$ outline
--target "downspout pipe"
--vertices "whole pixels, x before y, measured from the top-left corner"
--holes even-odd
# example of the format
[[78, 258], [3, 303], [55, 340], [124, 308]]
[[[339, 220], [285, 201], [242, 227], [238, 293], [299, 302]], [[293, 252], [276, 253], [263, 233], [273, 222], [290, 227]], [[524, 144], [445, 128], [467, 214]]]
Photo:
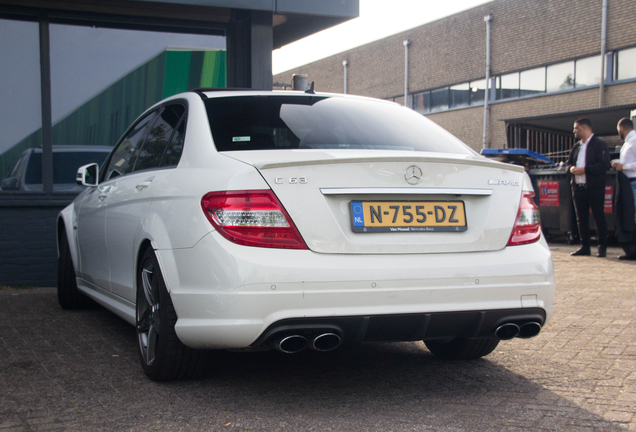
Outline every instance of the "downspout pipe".
[[602, 7], [602, 23], [601, 46], [601, 70], [599, 92], [599, 108], [604, 106], [604, 102], [605, 80], [606, 58], [606, 48], [607, 26], [607, 14], [608, 2], [607, 0], [603, 0]]
[[404, 90], [404, 106], [409, 106], [408, 99], [408, 83], [409, 77], [408, 73], [409, 65], [409, 57], [408, 59], [410, 40], [404, 40], [403, 44], [405, 48], [405, 67]]
[[492, 18], [492, 13], [484, 17], [487, 26], [486, 39], [486, 84], [485, 89], [484, 112], [483, 137], [483, 148], [487, 148], [487, 140], [488, 118], [488, 104], [490, 97], [490, 71], [491, 67], [490, 60], [491, 55], [490, 50], [490, 34]]
[[344, 70], [344, 94], [347, 94], [348, 80], [347, 71], [348, 73], [348, 64], [349, 64], [348, 60], [344, 60], [342, 63]]

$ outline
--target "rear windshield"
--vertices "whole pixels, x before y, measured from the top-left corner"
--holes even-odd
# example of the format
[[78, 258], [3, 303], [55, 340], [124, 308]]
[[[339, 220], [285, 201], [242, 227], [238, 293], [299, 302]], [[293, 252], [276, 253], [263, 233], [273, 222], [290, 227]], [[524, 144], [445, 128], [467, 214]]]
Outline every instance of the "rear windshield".
[[413, 110], [381, 101], [336, 97], [308, 96], [237, 96], [236, 97], [212, 98], [205, 100], [212, 135], [218, 151], [262, 150], [279, 149], [370, 149], [475, 154], [471, 149], [449, 133]]

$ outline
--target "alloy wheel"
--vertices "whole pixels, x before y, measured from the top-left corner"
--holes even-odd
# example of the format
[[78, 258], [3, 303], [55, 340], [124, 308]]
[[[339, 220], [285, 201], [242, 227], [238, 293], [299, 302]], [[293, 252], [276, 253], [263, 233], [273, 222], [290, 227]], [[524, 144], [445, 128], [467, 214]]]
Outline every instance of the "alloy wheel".
[[148, 366], [152, 365], [156, 357], [156, 352], [160, 329], [159, 302], [159, 295], [157, 270], [150, 259], [146, 259], [143, 264], [141, 272], [141, 291], [137, 297], [137, 331], [141, 354], [144, 362]]

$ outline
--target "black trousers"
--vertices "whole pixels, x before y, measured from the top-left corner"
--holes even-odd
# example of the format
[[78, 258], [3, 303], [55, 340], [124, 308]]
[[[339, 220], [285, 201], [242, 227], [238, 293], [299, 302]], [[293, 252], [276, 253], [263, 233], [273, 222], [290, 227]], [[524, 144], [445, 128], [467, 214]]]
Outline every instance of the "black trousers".
[[574, 203], [577, 217], [577, 221], [581, 243], [584, 248], [590, 248], [589, 212], [591, 208], [594, 218], [598, 240], [598, 246], [607, 247], [607, 224], [604, 211], [605, 191], [605, 186], [589, 188], [572, 185]]

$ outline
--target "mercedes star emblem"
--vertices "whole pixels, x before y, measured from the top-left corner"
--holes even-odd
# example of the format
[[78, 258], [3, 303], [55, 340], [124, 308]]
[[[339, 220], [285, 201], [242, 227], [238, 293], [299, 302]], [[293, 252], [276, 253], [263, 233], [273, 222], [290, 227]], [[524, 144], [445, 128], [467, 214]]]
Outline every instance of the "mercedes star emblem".
[[405, 179], [409, 184], [414, 185], [415, 185], [421, 182], [422, 178], [422, 171], [418, 166], [412, 165], [407, 168], [404, 175]]

